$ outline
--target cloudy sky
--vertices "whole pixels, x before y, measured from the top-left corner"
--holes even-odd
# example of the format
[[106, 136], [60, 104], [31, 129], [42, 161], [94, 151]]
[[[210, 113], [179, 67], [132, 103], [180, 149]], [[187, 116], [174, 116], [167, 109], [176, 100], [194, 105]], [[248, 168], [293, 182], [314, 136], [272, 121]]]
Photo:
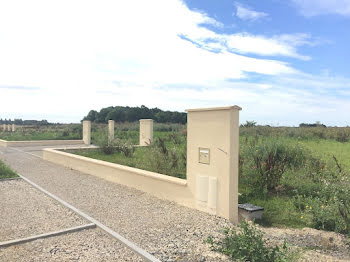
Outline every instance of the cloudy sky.
[[231, 105], [242, 106], [241, 121], [254, 120], [261, 124], [280, 125], [297, 125], [302, 122], [312, 123], [318, 121], [329, 125], [350, 126], [350, 0], [244, 0], [240, 1], [226, 0], [101, 0], [95, 1], [5, 0], [0, 2], [0, 118], [45, 119], [56, 122], [77, 122], [92, 109], [98, 110], [103, 107], [120, 105], [158, 107], [162, 109], [183, 111], [190, 108]]

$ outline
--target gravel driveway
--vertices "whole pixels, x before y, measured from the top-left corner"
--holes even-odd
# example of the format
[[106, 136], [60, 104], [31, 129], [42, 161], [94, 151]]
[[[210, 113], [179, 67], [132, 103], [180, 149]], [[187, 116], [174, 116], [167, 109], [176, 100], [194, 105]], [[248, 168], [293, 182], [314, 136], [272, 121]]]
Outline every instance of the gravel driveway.
[[105, 261], [124, 261], [141, 262], [142, 260], [128, 249], [124, 247], [116, 240], [110, 237], [100, 230], [98, 229], [91, 229], [45, 239], [37, 240], [23, 244], [0, 249], [0, 261], [13, 262], [11, 261], [22, 262], [46, 262], [53, 261], [57, 262], [78, 261], [90, 262]]
[[41, 192], [34, 188], [23, 180], [0, 181], [0, 242], [37, 235], [45, 233], [69, 228], [90, 223], [69, 209], [64, 207]]

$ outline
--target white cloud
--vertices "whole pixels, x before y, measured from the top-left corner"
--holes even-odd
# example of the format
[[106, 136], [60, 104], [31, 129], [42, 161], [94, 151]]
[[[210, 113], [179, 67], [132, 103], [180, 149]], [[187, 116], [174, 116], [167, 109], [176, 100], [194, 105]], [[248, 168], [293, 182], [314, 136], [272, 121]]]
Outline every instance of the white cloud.
[[[243, 106], [242, 119], [257, 114], [263, 120], [263, 113], [277, 120], [283, 114], [293, 114], [296, 96], [291, 90], [284, 90], [282, 83], [268, 82], [257, 84], [245, 83], [243, 80], [253, 74], [264, 75], [278, 78], [301, 74], [288, 64], [278, 60], [251, 58], [241, 54], [259, 54], [263, 56], [284, 56], [306, 59], [308, 58], [298, 53], [297, 47], [310, 44], [310, 36], [298, 34], [268, 37], [245, 34], [222, 35], [201, 26], [205, 23], [220, 27], [220, 23], [203, 13], [189, 10], [183, 2], [176, 0], [140, 0], [118, 1], [111, 0], [87, 1], [12, 0], [0, 2], [0, 88], [1, 103], [0, 108], [0, 118], [44, 118], [54, 122], [59, 121], [67, 122], [78, 121], [90, 110], [112, 105], [121, 105], [158, 107], [171, 110], [183, 110], [187, 108], [236, 104]], [[301, 114], [309, 106], [316, 110], [320, 107], [312, 107], [313, 94], [308, 94], [308, 99], [298, 112]], [[199, 48], [194, 44], [179, 37], [181, 35], [198, 42], [204, 48]], [[211, 48], [216, 48], [218, 53], [207, 51]], [[240, 81], [236, 83], [225, 81], [228, 79]]]
[[242, 20], [247, 21], [254, 21], [267, 17], [268, 15], [267, 13], [255, 11], [249, 8], [244, 6], [240, 3], [237, 2], [235, 3], [236, 7], [236, 13], [235, 15]]
[[312, 58], [298, 53], [297, 48], [306, 45], [316, 45], [317, 42], [311, 40], [311, 36], [307, 34], [290, 34], [278, 35], [270, 37], [266, 37], [262, 35], [253, 35], [248, 33], [224, 34], [213, 34], [211, 31], [211, 34], [198, 34], [195, 36], [186, 35], [186, 38], [206, 49], [216, 52], [226, 51], [244, 54], [255, 54], [263, 56], [278, 56], [291, 57], [303, 60], [309, 60]]
[[343, 15], [346, 16], [350, 16], [350, 0], [306, 0], [308, 1], [302, 0], [292, 0], [298, 7], [300, 10], [301, 14], [307, 17], [310, 17], [318, 15], [333, 14]]

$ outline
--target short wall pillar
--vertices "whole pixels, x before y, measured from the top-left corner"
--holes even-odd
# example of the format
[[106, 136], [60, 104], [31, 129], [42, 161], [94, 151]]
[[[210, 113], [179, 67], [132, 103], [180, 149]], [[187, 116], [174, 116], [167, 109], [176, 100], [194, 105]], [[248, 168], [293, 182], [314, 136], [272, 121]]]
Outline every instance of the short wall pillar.
[[239, 134], [239, 112], [241, 108], [237, 106], [226, 107], [194, 109], [187, 110], [187, 175], [188, 186], [196, 198], [196, 208], [203, 211], [223, 217], [234, 223], [238, 223], [238, 178]]
[[10, 124], [8, 124], [7, 127], [7, 131], [10, 132], [11, 132], [12, 128]]
[[12, 124], [12, 132], [15, 132], [16, 130], [16, 125], [14, 124]]
[[108, 120], [108, 137], [109, 141], [111, 141], [115, 138], [114, 137], [115, 121], [113, 120]]
[[83, 122], [83, 138], [84, 144], [89, 145], [91, 144], [91, 121], [85, 120]]
[[153, 140], [153, 120], [151, 119], [140, 119], [140, 138], [139, 138], [141, 147], [142, 146], [147, 146], [152, 144]]
[[6, 124], [3, 124], [3, 130], [4, 132], [8, 129], [7, 128]]

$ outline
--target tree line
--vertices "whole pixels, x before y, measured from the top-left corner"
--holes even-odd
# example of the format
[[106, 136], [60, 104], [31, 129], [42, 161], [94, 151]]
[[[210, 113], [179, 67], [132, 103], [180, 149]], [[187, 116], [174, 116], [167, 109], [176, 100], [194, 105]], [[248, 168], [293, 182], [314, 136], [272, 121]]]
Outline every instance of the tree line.
[[110, 106], [111, 107], [102, 108], [99, 112], [95, 110], [91, 110], [88, 114], [83, 120], [89, 120], [93, 122], [100, 123], [107, 123], [109, 119], [118, 122], [132, 122], [137, 121], [141, 119], [152, 119], [159, 123], [178, 123], [185, 124], [187, 121], [187, 114], [175, 111], [164, 111], [158, 108], [148, 108], [143, 105], [141, 107], [115, 106], [116, 107]]
[[2, 119], [1, 117], [0, 122], [0, 124], [8, 124], [25, 125], [50, 125], [50, 123], [46, 120], [30, 120], [14, 119], [15, 120], [7, 119]]

